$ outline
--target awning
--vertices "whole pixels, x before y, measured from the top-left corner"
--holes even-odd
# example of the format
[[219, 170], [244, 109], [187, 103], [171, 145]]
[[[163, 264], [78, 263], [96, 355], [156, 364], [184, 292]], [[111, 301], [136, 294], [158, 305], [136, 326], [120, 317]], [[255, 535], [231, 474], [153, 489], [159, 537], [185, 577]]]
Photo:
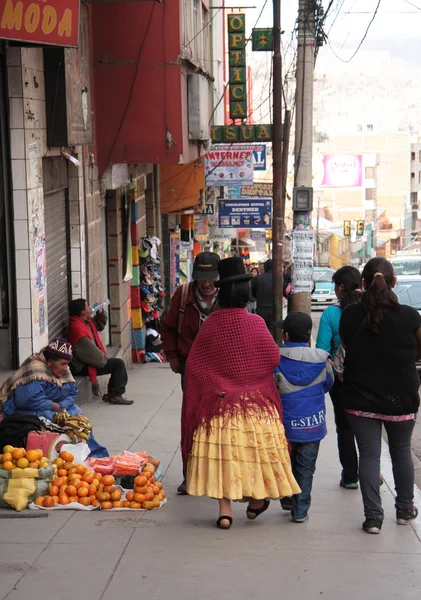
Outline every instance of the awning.
[[162, 213], [173, 213], [178, 212], [196, 207], [200, 201], [205, 189], [205, 169], [203, 160], [198, 160], [186, 165], [161, 165], [160, 170], [160, 204]]

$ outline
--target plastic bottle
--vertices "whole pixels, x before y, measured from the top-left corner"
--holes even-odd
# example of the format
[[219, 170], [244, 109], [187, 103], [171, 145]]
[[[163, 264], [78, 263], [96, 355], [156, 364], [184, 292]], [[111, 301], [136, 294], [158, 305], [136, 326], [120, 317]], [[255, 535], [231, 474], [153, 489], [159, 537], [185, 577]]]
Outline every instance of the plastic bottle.
[[106, 299], [98, 303], [95, 303], [92, 308], [93, 313], [95, 313], [99, 311], [100, 309], [104, 309], [110, 304], [110, 300], [108, 299]]

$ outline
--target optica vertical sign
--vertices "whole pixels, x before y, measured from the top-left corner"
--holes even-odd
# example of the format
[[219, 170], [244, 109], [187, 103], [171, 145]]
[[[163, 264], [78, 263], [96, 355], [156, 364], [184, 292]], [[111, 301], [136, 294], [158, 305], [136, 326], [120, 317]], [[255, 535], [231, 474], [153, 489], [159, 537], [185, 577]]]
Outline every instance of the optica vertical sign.
[[242, 120], [247, 119], [247, 96], [246, 73], [246, 51], [245, 14], [230, 14], [228, 17], [228, 39], [229, 61], [229, 71], [230, 77], [229, 82], [230, 110], [230, 116], [232, 120], [240, 119]]
[[28, 42], [69, 47], [74, 47], [78, 46], [79, 12], [79, 0], [22, 0], [0, 0], [0, 38]]

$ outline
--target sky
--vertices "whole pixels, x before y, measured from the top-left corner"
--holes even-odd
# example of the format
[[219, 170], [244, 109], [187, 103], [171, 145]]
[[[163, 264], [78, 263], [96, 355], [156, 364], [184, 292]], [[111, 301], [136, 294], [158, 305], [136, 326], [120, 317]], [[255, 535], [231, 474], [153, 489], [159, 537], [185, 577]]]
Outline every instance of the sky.
[[[350, 63], [343, 62], [351, 58], [366, 32], [369, 23], [372, 18], [379, 0], [334, 0], [324, 28], [329, 40], [319, 51], [316, 69], [324, 73], [351, 71], [366, 66], [367, 70], [377, 69], [378, 56], [366, 53], [373, 50], [393, 56], [421, 66], [421, 0], [381, 0], [376, 16], [357, 55]], [[256, 122], [267, 121], [271, 112], [270, 100], [264, 101], [268, 96], [267, 91], [271, 84], [271, 53], [252, 52], [250, 43], [247, 53], [247, 64], [253, 68], [253, 102]], [[281, 28], [284, 32], [282, 38], [284, 53], [283, 74], [288, 73], [291, 80], [291, 92], [293, 95], [293, 83], [295, 58], [293, 53], [296, 43], [294, 32], [298, 9], [299, 0], [281, 0]], [[251, 30], [258, 22], [257, 27], [271, 27], [273, 23], [273, 0], [225, 0], [226, 7], [243, 7], [237, 12], [245, 12], [246, 18], [247, 35], [251, 35]], [[220, 6], [219, 0], [212, 0], [211, 5]], [[323, 7], [327, 8], [330, 0], [323, 0]], [[290, 48], [289, 53], [285, 53], [285, 48]]]
[[[418, 38], [421, 27], [421, 0], [381, 0], [377, 15], [370, 29], [363, 47], [369, 48], [374, 43], [381, 42], [387, 44], [392, 49], [394, 44], [404, 38]], [[364, 34], [378, 4], [378, 0], [335, 0], [326, 23], [326, 29], [329, 33], [330, 42], [336, 48], [342, 48], [344, 59], [349, 58], [358, 45]], [[252, 27], [256, 21], [263, 5], [265, 5], [258, 27], [271, 27], [273, 22], [272, 15], [273, 8], [272, 0], [226, 0], [226, 6], [256, 6], [240, 12], [245, 12], [248, 28]], [[293, 29], [298, 10], [298, 0], [281, 0], [281, 28], [286, 31], [284, 35], [289, 35]], [[329, 5], [329, 0], [322, 0], [325, 8]], [[214, 0], [213, 5], [218, 6], [218, 0]], [[338, 7], [342, 8], [337, 16]]]

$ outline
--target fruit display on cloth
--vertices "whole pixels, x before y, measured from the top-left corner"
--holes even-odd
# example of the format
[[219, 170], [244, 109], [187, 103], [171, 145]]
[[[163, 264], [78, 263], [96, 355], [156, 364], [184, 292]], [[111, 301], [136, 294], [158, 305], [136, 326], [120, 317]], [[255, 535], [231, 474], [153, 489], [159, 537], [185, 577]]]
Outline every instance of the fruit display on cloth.
[[0, 456], [0, 507], [5, 508], [11, 508], [17, 511], [22, 511], [38, 496], [44, 494], [48, 491], [51, 480], [55, 477], [56, 472], [56, 468], [43, 454], [42, 450], [38, 449], [27, 450], [8, 445], [3, 448], [3, 452]]
[[0, 469], [7, 471], [11, 471], [14, 469], [25, 469], [27, 468], [34, 469], [47, 468], [50, 464], [49, 459], [43, 456], [43, 453], [41, 449], [27, 451], [23, 448], [15, 448], [10, 445], [8, 445], [3, 448], [3, 454], [0, 454]]
[[[70, 452], [64, 451], [53, 462], [57, 469], [57, 476], [52, 482], [47, 495], [36, 498], [34, 505], [39, 507], [52, 508], [58, 505], [64, 507], [70, 505], [80, 505], [84, 507], [91, 507], [96, 508], [100, 506], [100, 503], [96, 496], [101, 486], [104, 487], [102, 482], [103, 476], [86, 467], [84, 464], [74, 464], [74, 457]], [[77, 508], [77, 506], [72, 506], [72, 508]]]
[[115, 477], [109, 474], [103, 475], [83, 465], [74, 463], [72, 454], [68, 452], [62, 452], [54, 462], [58, 470], [56, 478], [52, 481], [48, 494], [36, 498], [34, 505], [41, 508], [67, 507], [73, 509], [78, 509], [78, 505], [91, 508], [101, 508], [102, 510], [125, 509], [150, 510], [160, 508], [165, 501], [166, 495], [162, 487], [162, 483], [156, 481], [154, 477], [155, 467], [148, 462], [142, 472], [134, 480], [134, 490], [126, 491], [115, 485]]
[[140, 475], [134, 478], [134, 487], [133, 491], [126, 491], [123, 501], [123, 508], [150, 510], [156, 509], [161, 507], [165, 500], [166, 494], [163, 488], [162, 483], [155, 481], [154, 475], [155, 473], [155, 467], [149, 462], [143, 469]]

